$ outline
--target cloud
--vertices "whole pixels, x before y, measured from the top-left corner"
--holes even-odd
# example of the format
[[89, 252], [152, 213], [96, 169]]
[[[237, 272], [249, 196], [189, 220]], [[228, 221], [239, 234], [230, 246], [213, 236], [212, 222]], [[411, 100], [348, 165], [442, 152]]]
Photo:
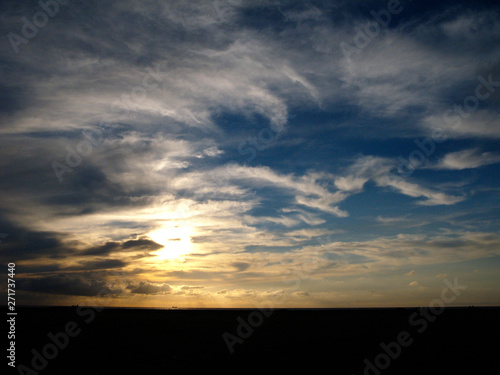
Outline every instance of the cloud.
[[307, 297], [311, 295], [307, 292], [309, 291], [295, 291], [297, 292], [293, 292], [292, 295], [294, 296], [303, 297]]
[[417, 286], [419, 283], [417, 281], [413, 281], [408, 284], [410, 286]]
[[179, 289], [184, 290], [189, 290], [202, 289], [206, 287], [202, 286], [192, 286], [184, 285]]
[[449, 153], [444, 156], [434, 168], [439, 169], [461, 170], [465, 169], [476, 168], [487, 165], [498, 163], [500, 162], [500, 155], [488, 152], [482, 152], [478, 149], [467, 149], [461, 151]]
[[[452, 205], [464, 200], [466, 196], [454, 196], [419, 185], [401, 177], [394, 175], [393, 170], [396, 169], [397, 163], [396, 159], [385, 158], [373, 156], [359, 156], [346, 170], [347, 177], [340, 176], [336, 177], [336, 183], [340, 180], [339, 184], [350, 190], [360, 192], [364, 183], [369, 180], [374, 181], [379, 187], [390, 187], [402, 194], [415, 198], [423, 197], [427, 199], [418, 201], [418, 204], [427, 206], [436, 205]], [[351, 181], [351, 184], [347, 184], [346, 181]], [[355, 181], [355, 185], [352, 185], [352, 181]]]
[[141, 282], [138, 284], [132, 283], [125, 288], [132, 293], [139, 294], [169, 294], [172, 289], [169, 284], [161, 283]]
[[[58, 49], [68, 51], [68, 59], [58, 59], [56, 54], [50, 54], [39, 61], [44, 73], [49, 74], [54, 70], [65, 74], [67, 79], [71, 76], [72, 84], [67, 86], [55, 75], [51, 81], [29, 82], [39, 88], [50, 88], [54, 95], [44, 100], [45, 107], [39, 102], [25, 109], [27, 117], [14, 119], [11, 130], [44, 128], [47, 118], [52, 117], [51, 129], [65, 128], [64, 121], [73, 117], [73, 123], [95, 120], [100, 116], [110, 117], [111, 108], [128, 113], [131, 121], [143, 116], [165, 117], [195, 127], [213, 127], [210, 111], [215, 107], [225, 108], [231, 111], [256, 111], [267, 117], [277, 127], [283, 127], [287, 119], [287, 105], [261, 82], [262, 62], [259, 57], [269, 54], [268, 46], [252, 38], [246, 40], [240, 31], [229, 37], [225, 33], [214, 6], [201, 2], [188, 8], [177, 4], [148, 4], [139, 9], [128, 2], [121, 4], [101, 4], [94, 2], [90, 6], [99, 14], [109, 13], [114, 21], [96, 17], [95, 36], [89, 35], [80, 22], [71, 20], [51, 20], [52, 31], [59, 32], [66, 26], [72, 28], [72, 34], [59, 33]], [[114, 104], [123, 94], [132, 96], [131, 88], [137, 86], [141, 87], [148, 68], [154, 70], [154, 62], [163, 63], [159, 75], [161, 86], [148, 90], [146, 99], [131, 101], [131, 106], [124, 103], [118, 106]], [[211, 38], [183, 38], [171, 31], [168, 39], [161, 36], [168, 30], [180, 29], [191, 36], [198, 35], [201, 31], [210, 33]], [[128, 19], [134, 29], [134, 33], [130, 33], [116, 25], [124, 16]], [[100, 89], [94, 91], [89, 78], [108, 77], [104, 85], [91, 81]], [[72, 10], [77, 21], [87, 9], [75, 5]], [[275, 72], [268, 71], [271, 81], [284, 80], [277, 68]], [[140, 34], [149, 36], [148, 48], [136, 36]], [[111, 34], [131, 38], [129, 43], [122, 43]], [[31, 53], [39, 52], [38, 48], [43, 48], [44, 38], [37, 38], [38, 46]], [[66, 95], [72, 86], [80, 89], [72, 96]], [[85, 107], [88, 117], [85, 121], [78, 106]], [[20, 82], [25, 84], [27, 77], [19, 74]], [[186, 53], [190, 50], [197, 50], [195, 54]], [[92, 43], [94, 48], [84, 48]], [[134, 17], [127, 17], [131, 11]]]
[[[484, 232], [465, 232], [453, 232], [445, 234], [429, 235], [401, 234], [391, 237], [381, 237], [366, 241], [344, 242], [333, 242], [321, 248], [321, 252], [339, 254], [351, 253], [363, 256], [372, 261], [366, 264], [373, 270], [377, 269], [380, 265], [396, 267], [444, 263], [449, 262], [463, 262], [468, 260], [493, 257], [500, 253], [497, 247], [500, 243], [500, 235]], [[339, 272], [343, 269], [361, 271], [359, 267], [354, 264], [349, 266], [336, 264], [335, 272]]]
[[369, 180], [365, 178], [361, 178], [353, 176], [347, 176], [345, 177], [338, 177], [335, 181], [335, 185], [339, 190], [346, 191], [361, 191], [364, 185], [364, 184]]
[[229, 164], [224, 167], [219, 167], [208, 172], [207, 174], [199, 172], [190, 173], [181, 177], [174, 182], [177, 189], [192, 189], [194, 185], [198, 191], [217, 192], [222, 180], [223, 186], [230, 186], [234, 183], [239, 184], [243, 184], [247, 187], [271, 187], [282, 190], [292, 199], [295, 204], [330, 213], [334, 215], [343, 217], [347, 214], [334, 205], [345, 199], [347, 195], [339, 191], [331, 191], [322, 186], [319, 182], [320, 179], [331, 179], [333, 182], [333, 176], [310, 173], [302, 176], [296, 176], [292, 174], [281, 174], [268, 167], [252, 167], [242, 166], [235, 164]]
[[124, 242], [111, 241], [99, 246], [95, 246], [80, 253], [83, 255], [96, 255], [98, 256], [107, 255], [118, 252], [127, 251], [125, 252], [146, 251], [154, 251], [163, 248], [163, 246], [154, 242], [154, 241], [144, 238], [139, 239], [123, 241]]
[[[498, 14], [497, 10], [490, 12], [452, 9], [441, 12], [430, 12], [425, 15], [414, 16], [410, 19], [402, 19], [397, 27], [384, 30], [383, 34], [370, 39], [370, 43], [358, 53], [353, 53], [342, 65], [344, 76], [344, 87], [355, 96], [362, 108], [380, 116], [389, 117], [406, 114], [409, 108], [421, 114], [428, 112], [443, 114], [439, 104], [445, 102], [443, 98], [455, 89], [463, 89], [463, 82], [477, 76], [476, 69], [478, 58], [489, 56], [488, 45], [493, 40], [498, 41], [500, 37], [500, 29], [493, 20]], [[466, 46], [474, 51], [475, 58], [455, 50], [457, 45]], [[349, 34], [340, 40], [352, 43], [356, 30], [352, 27]], [[475, 86], [459, 100], [463, 101], [467, 95], [473, 95]], [[362, 19], [359, 24], [367, 23], [367, 19]], [[437, 60], [444, 63], [436, 65]], [[397, 51], [396, 55], [389, 51]]]
[[194, 296], [194, 297], [209, 296], [211, 295], [211, 293], [205, 290], [205, 286], [199, 285], [184, 285], [180, 287], [175, 287], [173, 294], [177, 295]]
[[257, 296], [257, 292], [253, 290], [241, 289], [233, 289], [224, 294], [226, 298], [256, 298]]
[[81, 266], [73, 267], [69, 267], [65, 270], [73, 269], [96, 270], [106, 269], [121, 268], [125, 267], [128, 263], [118, 259], [98, 259], [96, 260], [84, 262], [81, 262]]
[[0, 250], [0, 259], [6, 262], [11, 262], [12, 259], [21, 260], [41, 258], [59, 259], [63, 259], [71, 255], [76, 250], [64, 244], [64, 237], [60, 233], [47, 231], [38, 231], [21, 227], [0, 216], [0, 224], [2, 229], [8, 235], [3, 238]]
[[236, 268], [239, 272], [246, 271], [250, 266], [250, 264], [249, 263], [241, 262], [235, 262], [231, 263], [231, 266]]
[[376, 180], [380, 186], [390, 186], [405, 195], [416, 198], [423, 197], [428, 199], [420, 201], [417, 203], [425, 206], [438, 205], [452, 205], [465, 200], [465, 196], [453, 196], [414, 184], [401, 179], [388, 179], [383, 177]]
[[59, 275], [29, 278], [20, 278], [16, 279], [16, 288], [20, 290], [41, 293], [47, 293], [60, 295], [79, 296], [99, 296], [103, 294], [118, 294], [122, 291], [118, 289], [110, 289], [105, 281], [92, 279], [90, 280], [86, 280], [76, 276], [61, 274]]

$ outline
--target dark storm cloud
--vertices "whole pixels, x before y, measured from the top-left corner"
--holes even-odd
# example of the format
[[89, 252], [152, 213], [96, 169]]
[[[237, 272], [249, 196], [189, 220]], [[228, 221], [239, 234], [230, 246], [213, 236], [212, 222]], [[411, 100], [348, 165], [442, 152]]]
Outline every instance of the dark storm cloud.
[[64, 241], [65, 235], [53, 232], [39, 232], [20, 227], [11, 223], [4, 218], [0, 218], [0, 228], [7, 236], [3, 238], [0, 248], [0, 262], [6, 264], [13, 261], [34, 260], [48, 258], [54, 261], [60, 261], [76, 255], [89, 257], [98, 256], [102, 257], [86, 261], [80, 261], [78, 265], [69, 267], [56, 263], [48, 265], [20, 265], [23, 274], [34, 273], [44, 273], [58, 271], [87, 271], [122, 268], [129, 264], [123, 260], [102, 258], [103, 256], [121, 253], [131, 253], [142, 252], [131, 257], [137, 259], [154, 256], [151, 252], [162, 248], [162, 246], [146, 238], [132, 239], [124, 241], [108, 242], [106, 244], [82, 250], [78, 248], [81, 244], [69, 241]]
[[18, 226], [5, 219], [0, 216], [0, 231], [8, 235], [2, 242], [0, 248], [0, 259], [7, 263], [13, 260], [21, 260], [47, 257], [53, 259], [61, 259], [65, 258], [73, 253], [73, 249], [66, 247], [62, 241], [63, 237], [59, 233], [52, 232], [34, 231], [24, 228]]
[[110, 290], [104, 281], [92, 279], [93, 280], [87, 280], [71, 275], [57, 275], [52, 276], [29, 278], [18, 278], [16, 281], [16, 287], [18, 290], [34, 292], [73, 296], [95, 296], [106, 293], [118, 293], [121, 291], [117, 289]]
[[36, 199], [38, 203], [59, 209], [62, 215], [66, 214], [91, 213], [103, 206], [117, 206], [130, 204], [130, 200], [126, 198], [127, 194], [117, 184], [110, 181], [100, 168], [87, 162], [82, 163], [75, 171], [66, 175], [62, 183], [59, 182], [50, 164], [52, 150], [65, 151], [64, 146], [56, 144], [52, 149], [47, 138], [35, 139], [30, 137], [8, 136], [0, 140], [6, 158], [1, 162], [2, 166], [0, 184], [0, 189], [5, 192], [30, 199]]
[[[19, 265], [17, 266], [18, 272], [22, 273], [22, 275], [32, 274], [55, 273], [61, 270], [61, 269], [60, 265], [56, 264], [51, 264], [47, 265]], [[0, 266], [7, 268], [7, 264], [3, 265]]]
[[118, 252], [127, 251], [131, 252], [136, 251], [153, 251], [161, 249], [163, 246], [154, 242], [154, 241], [147, 239], [144, 238], [135, 240], [130, 240], [123, 242], [108, 242], [103, 245], [91, 248], [81, 253], [84, 255], [107, 255]]
[[124, 268], [127, 264], [126, 262], [116, 259], [99, 259], [85, 262], [80, 262], [81, 266], [68, 267], [63, 270], [98, 270], [118, 268]]
[[168, 294], [171, 292], [171, 288], [169, 285], [160, 283], [141, 282], [138, 284], [132, 284], [128, 285], [126, 289], [130, 290], [131, 293], [142, 294]]

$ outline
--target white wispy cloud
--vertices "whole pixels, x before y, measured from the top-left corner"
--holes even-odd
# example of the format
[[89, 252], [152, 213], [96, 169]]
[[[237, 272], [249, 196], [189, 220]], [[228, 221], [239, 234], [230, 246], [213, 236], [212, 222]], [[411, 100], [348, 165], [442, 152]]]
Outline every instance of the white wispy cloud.
[[417, 202], [421, 205], [452, 205], [464, 200], [466, 196], [455, 196], [420, 185], [417, 183], [401, 177], [389, 177], [394, 175], [390, 173], [396, 168], [398, 161], [394, 159], [370, 156], [360, 156], [346, 170], [347, 176], [340, 176], [336, 178], [335, 184], [346, 189], [352, 190], [356, 189], [357, 192], [361, 191], [363, 185], [366, 181], [371, 180], [381, 187], [390, 187], [402, 194], [415, 198], [427, 198]]
[[440, 169], [445, 169], [458, 170], [476, 168], [486, 165], [494, 164], [500, 162], [500, 155], [488, 152], [482, 152], [478, 149], [467, 149], [465, 150], [459, 151], [446, 154], [433, 168]]

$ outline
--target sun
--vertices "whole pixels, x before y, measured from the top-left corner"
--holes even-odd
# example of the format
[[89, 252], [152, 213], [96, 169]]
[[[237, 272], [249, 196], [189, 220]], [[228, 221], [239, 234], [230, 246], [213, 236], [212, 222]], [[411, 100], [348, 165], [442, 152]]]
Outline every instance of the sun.
[[157, 243], [164, 246], [164, 247], [156, 252], [159, 260], [180, 258], [179, 257], [191, 251], [191, 228], [184, 226], [172, 226], [170, 227], [163, 227], [148, 234], [148, 237]]

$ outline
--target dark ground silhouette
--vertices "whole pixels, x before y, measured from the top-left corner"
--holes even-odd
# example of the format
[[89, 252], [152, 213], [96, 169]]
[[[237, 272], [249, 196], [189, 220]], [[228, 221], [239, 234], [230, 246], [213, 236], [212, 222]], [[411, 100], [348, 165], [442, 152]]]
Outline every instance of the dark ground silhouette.
[[[47, 335], [64, 331], [68, 322], [75, 322], [68, 328], [76, 337], [69, 337], [65, 349], [58, 349], [58, 356], [49, 360], [40, 374], [160, 374], [208, 373], [227, 374], [262, 373], [297, 373], [300, 365], [304, 363], [309, 373], [324, 373], [322, 367], [326, 365], [332, 374], [441, 374], [498, 373], [500, 308], [447, 308], [439, 317], [414, 309], [305, 310], [276, 310], [241, 344], [234, 344], [234, 353], [230, 354], [223, 337], [224, 331], [237, 336], [238, 316], [245, 321], [252, 310], [169, 310], [105, 309], [101, 312], [81, 310], [77, 312], [75, 308], [20, 308], [16, 320], [16, 365], [22, 364], [32, 369], [33, 347], [41, 354], [45, 345], [52, 342]], [[367, 369], [365, 358], [372, 364], [380, 353], [384, 353], [380, 343], [388, 344], [395, 359], [390, 358], [389, 368], [381, 370], [374, 367]], [[406, 342], [413, 340], [409, 346], [401, 347], [400, 354], [393, 344], [403, 330], [407, 332]], [[377, 362], [386, 367], [383, 356]], [[19, 373], [5, 364], [10, 373]], [[435, 321], [430, 321], [421, 313], [426, 313]], [[60, 345], [64, 346], [65, 340], [59, 335]], [[408, 319], [417, 312], [411, 324]], [[49, 348], [46, 354], [53, 355]], [[424, 330], [424, 319], [428, 323]]]

